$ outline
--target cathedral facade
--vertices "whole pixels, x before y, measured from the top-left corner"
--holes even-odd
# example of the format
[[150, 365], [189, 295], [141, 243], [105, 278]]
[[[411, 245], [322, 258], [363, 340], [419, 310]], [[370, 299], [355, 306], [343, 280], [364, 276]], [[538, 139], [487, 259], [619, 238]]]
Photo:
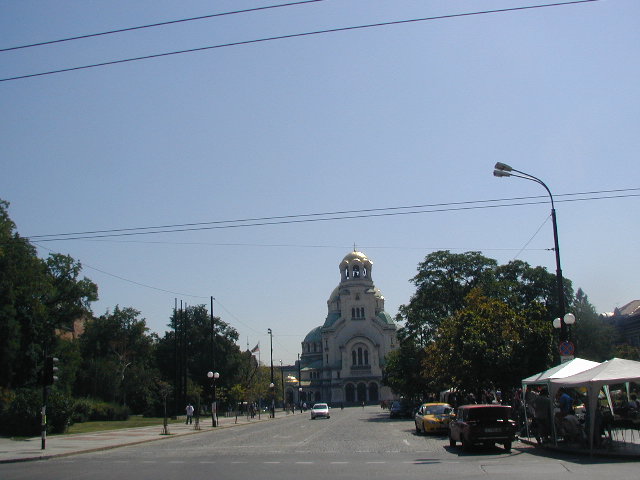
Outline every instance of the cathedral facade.
[[309, 403], [328, 402], [334, 405], [345, 404], [376, 403], [393, 398], [391, 390], [381, 384], [385, 356], [397, 347], [396, 326], [393, 320], [384, 310], [384, 298], [373, 282], [372, 275], [373, 264], [363, 253], [355, 251], [345, 256], [339, 265], [340, 282], [327, 301], [328, 313], [324, 323], [307, 334], [303, 342], [299, 368], [300, 373], [299, 398]]

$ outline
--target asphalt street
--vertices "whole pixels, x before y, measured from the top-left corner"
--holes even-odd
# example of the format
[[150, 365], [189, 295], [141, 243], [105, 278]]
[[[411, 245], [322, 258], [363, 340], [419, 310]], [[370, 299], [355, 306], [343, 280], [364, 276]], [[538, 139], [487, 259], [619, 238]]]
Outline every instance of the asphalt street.
[[285, 480], [346, 479], [419, 479], [474, 479], [478, 478], [539, 479], [578, 474], [581, 480], [600, 479], [607, 474], [625, 478], [637, 478], [638, 462], [595, 458], [556, 453], [517, 442], [509, 454], [499, 447], [478, 449], [468, 452], [449, 447], [447, 436], [425, 436], [416, 434], [412, 420], [392, 420], [378, 407], [332, 409], [330, 419], [310, 420], [308, 414], [283, 416], [274, 420], [222, 429], [104, 451], [38, 461], [0, 465], [0, 479], [117, 479], [121, 480], [202, 479], [248, 480], [252, 478]]

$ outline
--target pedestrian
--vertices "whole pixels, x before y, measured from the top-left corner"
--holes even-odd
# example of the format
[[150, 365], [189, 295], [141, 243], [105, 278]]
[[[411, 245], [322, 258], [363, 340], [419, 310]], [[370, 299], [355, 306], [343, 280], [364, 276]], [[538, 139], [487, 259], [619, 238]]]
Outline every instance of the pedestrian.
[[186, 424], [191, 424], [192, 422], [194, 411], [194, 407], [189, 403], [186, 407]]

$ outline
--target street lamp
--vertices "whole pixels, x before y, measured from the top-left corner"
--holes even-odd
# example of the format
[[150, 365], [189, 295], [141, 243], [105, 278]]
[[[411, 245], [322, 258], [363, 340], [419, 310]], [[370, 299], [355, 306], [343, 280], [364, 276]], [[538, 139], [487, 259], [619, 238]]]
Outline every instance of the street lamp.
[[275, 385], [272, 381], [269, 386], [270, 387], [271, 399], [270, 416], [271, 418], [275, 418]]
[[280, 360], [280, 369], [281, 377], [282, 395], [283, 407], [283, 411], [286, 411], [285, 392], [284, 379], [283, 362], [284, 361]]
[[[298, 390], [299, 394], [298, 401], [301, 414], [302, 412], [302, 398], [303, 388], [301, 387], [300, 386]], [[299, 381], [301, 381], [300, 378]]]
[[216, 393], [216, 381], [219, 377], [221, 375], [217, 372], [208, 371], [207, 376], [211, 381], [212, 385], [212, 402], [211, 407], [212, 423], [212, 427], [217, 427], [217, 416]]
[[[563, 282], [562, 275], [558, 237], [556, 214], [553, 197], [550, 190], [544, 182], [536, 177], [521, 171], [514, 169], [510, 166], [498, 161], [495, 165], [493, 174], [497, 177], [515, 177], [536, 182], [544, 187], [548, 194], [551, 202], [551, 212], [554, 240], [554, 245], [556, 264], [556, 284], [558, 300], [559, 316], [562, 320], [565, 314], [565, 308]], [[560, 342], [567, 341], [567, 331], [565, 323], [561, 320]]]

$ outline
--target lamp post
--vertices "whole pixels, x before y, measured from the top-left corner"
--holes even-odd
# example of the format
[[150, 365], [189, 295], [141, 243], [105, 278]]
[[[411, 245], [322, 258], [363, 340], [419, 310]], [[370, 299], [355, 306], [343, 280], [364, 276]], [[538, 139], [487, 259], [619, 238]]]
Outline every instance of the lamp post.
[[560, 254], [558, 238], [556, 214], [553, 197], [550, 190], [544, 182], [538, 178], [527, 173], [517, 170], [506, 164], [498, 162], [495, 165], [493, 174], [497, 177], [515, 177], [535, 182], [544, 187], [548, 194], [551, 202], [551, 212], [554, 240], [554, 246], [556, 265], [556, 285], [558, 301], [558, 309], [560, 324], [560, 342], [562, 343], [568, 340], [566, 323], [564, 319], [566, 311], [565, 307], [563, 281], [560, 258]]
[[273, 352], [272, 339], [273, 335], [272, 333], [272, 329], [268, 328], [268, 333], [270, 337], [270, 378], [271, 400], [271, 416], [274, 417], [275, 410], [274, 385], [274, 380], [273, 357]]
[[283, 360], [280, 360], [281, 384], [282, 391], [283, 411], [286, 411], [285, 390], [284, 381]]
[[[298, 401], [301, 414], [302, 412], [302, 396], [303, 388], [301, 387], [299, 387], [298, 392], [299, 392]], [[300, 382], [300, 379], [299, 380]]]
[[275, 418], [275, 385], [272, 381], [269, 386], [270, 388], [271, 403], [270, 410], [270, 416], [271, 418]]
[[217, 372], [208, 371], [207, 376], [212, 382], [212, 402], [211, 407], [212, 423], [212, 427], [217, 427], [217, 415], [216, 392], [216, 381], [219, 377], [221, 375]]

